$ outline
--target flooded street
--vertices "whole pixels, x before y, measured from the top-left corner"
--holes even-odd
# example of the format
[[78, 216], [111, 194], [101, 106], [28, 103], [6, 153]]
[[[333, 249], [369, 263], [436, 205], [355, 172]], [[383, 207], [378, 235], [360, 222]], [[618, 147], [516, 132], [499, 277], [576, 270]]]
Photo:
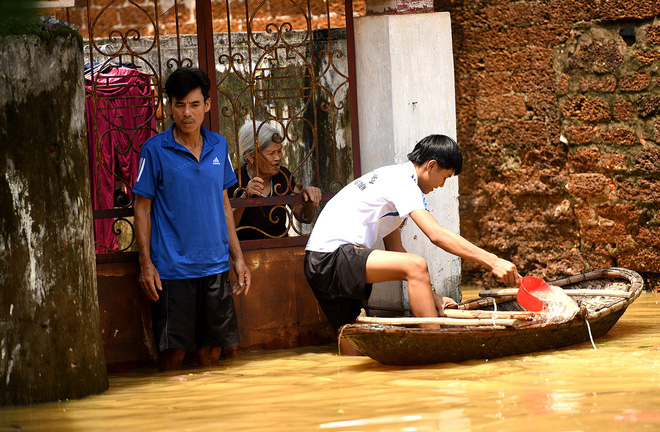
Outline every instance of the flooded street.
[[[283, 351], [243, 352], [223, 362], [221, 368], [162, 374], [149, 369], [110, 376], [110, 389], [102, 394], [75, 401], [0, 409], [0, 431], [78, 431], [101, 430], [150, 431], [246, 431], [263, 432], [294, 431], [521, 431], [660, 430], [660, 294], [643, 293], [608, 334], [596, 340], [597, 351], [589, 342], [559, 350], [491, 360], [417, 367], [387, 367], [365, 357], [337, 357], [335, 348], [329, 346]], [[476, 294], [465, 292], [464, 298], [473, 298]]]

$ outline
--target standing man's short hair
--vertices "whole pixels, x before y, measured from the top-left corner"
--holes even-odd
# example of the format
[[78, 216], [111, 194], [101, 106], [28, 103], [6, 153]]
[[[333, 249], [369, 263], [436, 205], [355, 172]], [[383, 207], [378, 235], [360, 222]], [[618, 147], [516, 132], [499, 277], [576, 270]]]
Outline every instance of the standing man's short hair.
[[408, 159], [416, 165], [421, 165], [430, 160], [436, 160], [441, 168], [454, 170], [454, 175], [458, 175], [462, 169], [462, 154], [458, 145], [453, 139], [445, 135], [436, 134], [425, 137], [416, 144], [412, 152], [407, 155]]
[[201, 90], [205, 101], [210, 98], [210, 80], [205, 72], [198, 68], [183, 67], [174, 71], [167, 79], [165, 85], [165, 91], [170, 102], [172, 102], [173, 98], [182, 99], [192, 91], [198, 88]]

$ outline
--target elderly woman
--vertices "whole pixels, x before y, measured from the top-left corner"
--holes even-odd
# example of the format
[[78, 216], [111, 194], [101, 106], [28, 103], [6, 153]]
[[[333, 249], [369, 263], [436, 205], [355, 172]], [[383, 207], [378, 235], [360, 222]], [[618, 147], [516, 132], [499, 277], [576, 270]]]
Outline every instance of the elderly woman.
[[[267, 123], [254, 125], [250, 121], [239, 129], [239, 147], [242, 152], [242, 166], [235, 170], [239, 182], [228, 190], [229, 198], [264, 197], [301, 194], [302, 204], [293, 206], [293, 214], [297, 220], [303, 223], [310, 223], [321, 200], [321, 192], [319, 188], [310, 186], [301, 191], [290, 171], [281, 165], [282, 157], [282, 138], [276, 129]], [[284, 206], [262, 206], [258, 207], [238, 208], [233, 209], [239, 240], [248, 240], [287, 236], [288, 228], [288, 217]], [[255, 150], [254, 129], [257, 128], [259, 150]]]

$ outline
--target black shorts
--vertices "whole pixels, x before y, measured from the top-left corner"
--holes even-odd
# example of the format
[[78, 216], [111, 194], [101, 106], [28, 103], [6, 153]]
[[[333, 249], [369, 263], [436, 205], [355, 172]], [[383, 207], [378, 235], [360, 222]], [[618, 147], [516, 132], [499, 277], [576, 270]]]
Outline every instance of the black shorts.
[[369, 248], [362, 248], [349, 244], [341, 246], [333, 252], [327, 253], [307, 251], [305, 256], [304, 265], [305, 276], [315, 295], [320, 306], [334, 330], [337, 334], [341, 326], [355, 321], [363, 305], [363, 301], [370, 297], [373, 284], [366, 284], [366, 264], [369, 254], [374, 250]]
[[240, 344], [238, 323], [231, 290], [228, 279], [228, 271], [220, 274], [197, 278], [177, 280], [162, 280], [162, 291], [158, 292], [159, 300], [152, 303], [152, 317], [154, 334], [158, 351], [162, 352], [168, 349], [177, 349], [192, 351], [206, 346], [217, 347], [226, 347]]

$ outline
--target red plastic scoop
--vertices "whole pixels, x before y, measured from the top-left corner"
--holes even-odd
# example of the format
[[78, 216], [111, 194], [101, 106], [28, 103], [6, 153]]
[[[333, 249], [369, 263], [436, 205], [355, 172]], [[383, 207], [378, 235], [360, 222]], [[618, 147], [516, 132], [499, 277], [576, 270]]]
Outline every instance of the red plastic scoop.
[[529, 311], [538, 312], [543, 311], [546, 302], [539, 299], [537, 295], [538, 293], [551, 291], [551, 287], [542, 279], [531, 276], [526, 276], [521, 279], [517, 296], [517, 300], [519, 304]]

